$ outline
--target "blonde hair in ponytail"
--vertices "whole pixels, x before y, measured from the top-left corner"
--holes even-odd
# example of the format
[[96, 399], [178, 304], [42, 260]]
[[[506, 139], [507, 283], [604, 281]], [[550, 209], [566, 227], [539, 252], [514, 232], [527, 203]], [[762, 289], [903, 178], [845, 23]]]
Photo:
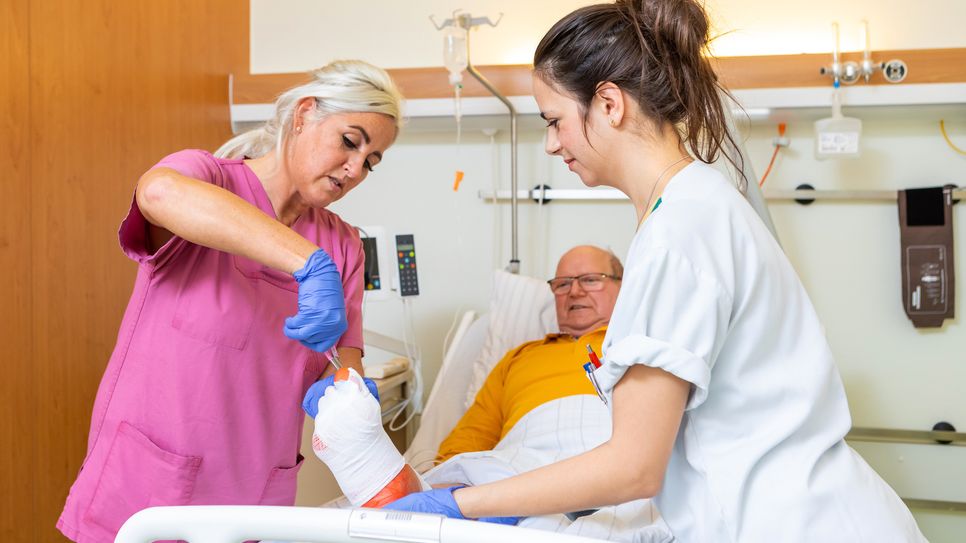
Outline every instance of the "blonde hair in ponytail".
[[401, 128], [402, 123], [401, 106], [402, 96], [392, 80], [384, 70], [363, 61], [355, 60], [343, 60], [334, 62], [311, 72], [312, 81], [285, 91], [276, 99], [274, 116], [259, 127], [236, 136], [225, 143], [213, 154], [219, 158], [255, 158], [265, 155], [274, 148], [280, 157], [284, 142], [292, 129], [294, 111], [304, 98], [315, 98], [313, 122], [333, 113], [368, 112], [385, 114], [395, 119], [397, 128]]

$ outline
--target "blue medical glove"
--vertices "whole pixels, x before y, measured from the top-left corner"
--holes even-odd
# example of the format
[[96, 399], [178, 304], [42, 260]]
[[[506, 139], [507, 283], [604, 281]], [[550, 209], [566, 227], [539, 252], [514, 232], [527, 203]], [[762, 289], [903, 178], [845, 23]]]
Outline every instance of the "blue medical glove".
[[[324, 396], [328, 387], [334, 386], [334, 374], [314, 383], [308, 390], [303, 400], [302, 405], [304, 411], [313, 419], [317, 416], [319, 399]], [[372, 396], [379, 402], [379, 396], [376, 383], [372, 379], [366, 378], [362, 378]]]
[[[410, 494], [386, 505], [382, 508], [422, 513], [440, 514], [450, 518], [466, 520], [453, 497], [453, 491], [464, 488], [465, 484], [453, 487], [434, 489], [427, 491]], [[519, 523], [521, 517], [484, 517], [476, 520], [486, 522], [509, 525], [515, 525]]]
[[347, 328], [345, 301], [341, 277], [335, 264], [323, 249], [319, 249], [310, 255], [303, 268], [293, 274], [299, 285], [298, 292], [298, 314], [285, 319], [284, 332], [286, 336], [318, 352], [324, 352], [334, 345]]

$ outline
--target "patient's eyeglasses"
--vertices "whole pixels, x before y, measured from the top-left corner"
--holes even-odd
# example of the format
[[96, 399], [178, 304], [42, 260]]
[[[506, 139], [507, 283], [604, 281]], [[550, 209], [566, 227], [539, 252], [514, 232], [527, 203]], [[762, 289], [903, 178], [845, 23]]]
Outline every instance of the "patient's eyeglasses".
[[609, 279], [617, 281], [621, 280], [621, 277], [603, 273], [589, 273], [576, 276], [566, 276], [556, 277], [546, 281], [554, 294], [559, 295], [567, 294], [571, 290], [573, 282], [576, 280], [582, 289], [587, 292], [600, 291], [604, 286], [604, 282]]

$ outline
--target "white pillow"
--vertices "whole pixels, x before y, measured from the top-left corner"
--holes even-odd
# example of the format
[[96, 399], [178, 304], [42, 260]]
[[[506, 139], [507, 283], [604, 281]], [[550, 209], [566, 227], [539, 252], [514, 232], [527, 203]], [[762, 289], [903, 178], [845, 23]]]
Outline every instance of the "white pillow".
[[495, 270], [493, 278], [487, 335], [479, 355], [473, 364], [472, 374], [466, 397], [466, 409], [472, 404], [476, 395], [492, 369], [507, 352], [526, 342], [543, 338], [546, 334], [559, 332], [553, 295], [545, 281], [529, 277], [517, 275], [501, 270]]

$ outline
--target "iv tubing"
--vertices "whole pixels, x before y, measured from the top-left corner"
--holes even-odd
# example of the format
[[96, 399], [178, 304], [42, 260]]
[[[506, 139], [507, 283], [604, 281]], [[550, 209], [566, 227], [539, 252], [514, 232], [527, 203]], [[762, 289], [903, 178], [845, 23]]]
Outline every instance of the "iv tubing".
[[944, 120], [940, 120], [940, 129], [942, 134], [944, 138], [947, 143], [953, 150], [962, 155], [966, 155], [966, 151], [962, 149], [955, 145], [946, 132], [944, 124]]
[[770, 161], [764, 173], [762, 178], [759, 182], [759, 187], [763, 186], [774, 164], [778, 154], [780, 150], [780, 146], [776, 145], [774, 151]]
[[[775, 148], [773, 154], [766, 170], [761, 179], [759, 183], [759, 187], [763, 186], [774, 164], [781, 147], [777, 142], [774, 145]], [[784, 136], [786, 128], [786, 123], [780, 123], [778, 127], [779, 138], [785, 137]]]
[[459, 14], [458, 19], [460, 25], [467, 29], [467, 71], [508, 108], [510, 115], [511, 161], [511, 258], [507, 271], [515, 274], [519, 273], [518, 236], [518, 205], [517, 190], [518, 186], [517, 175], [517, 111], [510, 101], [497, 90], [472, 64], [469, 53], [471, 19], [468, 14]]

